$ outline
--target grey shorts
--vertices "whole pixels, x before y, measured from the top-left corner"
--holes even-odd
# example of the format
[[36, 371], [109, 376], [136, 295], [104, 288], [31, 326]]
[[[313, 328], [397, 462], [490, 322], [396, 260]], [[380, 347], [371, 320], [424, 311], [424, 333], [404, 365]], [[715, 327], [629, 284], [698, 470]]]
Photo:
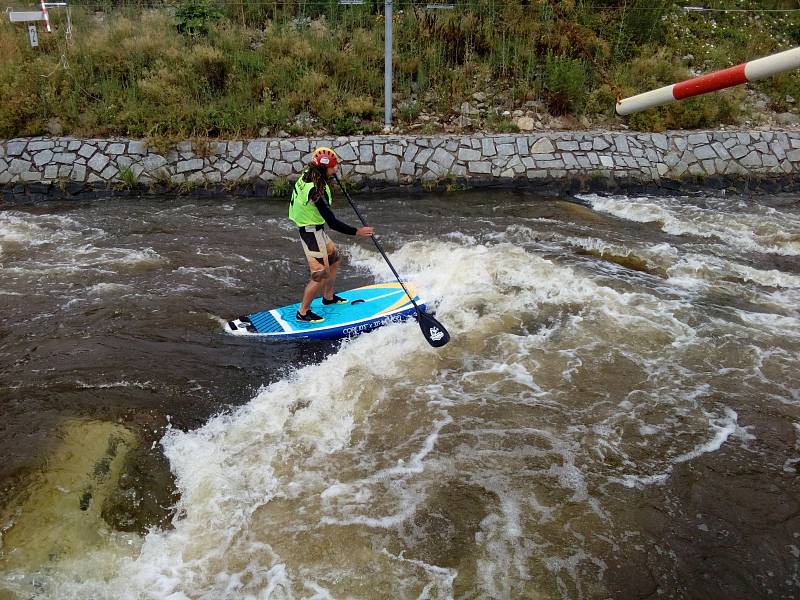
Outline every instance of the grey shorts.
[[303, 227], [299, 229], [300, 237], [304, 252], [308, 261], [309, 267], [312, 272], [319, 271], [320, 267], [325, 268], [338, 262], [339, 258], [338, 252], [334, 244], [327, 235], [323, 226], [313, 226]]

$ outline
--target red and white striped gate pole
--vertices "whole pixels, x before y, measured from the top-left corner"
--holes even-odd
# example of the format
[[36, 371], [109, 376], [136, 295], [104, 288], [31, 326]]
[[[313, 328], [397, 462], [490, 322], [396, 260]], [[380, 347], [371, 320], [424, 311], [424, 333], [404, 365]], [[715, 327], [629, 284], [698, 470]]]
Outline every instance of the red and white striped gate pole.
[[793, 69], [800, 68], [800, 47], [799, 47], [717, 71], [630, 97], [617, 102], [616, 111], [618, 115], [626, 115], [687, 98], [748, 82], [760, 80]]
[[52, 30], [50, 25], [48, 9], [45, 0], [41, 0], [41, 5], [42, 11], [44, 18], [47, 32], [51, 32]]

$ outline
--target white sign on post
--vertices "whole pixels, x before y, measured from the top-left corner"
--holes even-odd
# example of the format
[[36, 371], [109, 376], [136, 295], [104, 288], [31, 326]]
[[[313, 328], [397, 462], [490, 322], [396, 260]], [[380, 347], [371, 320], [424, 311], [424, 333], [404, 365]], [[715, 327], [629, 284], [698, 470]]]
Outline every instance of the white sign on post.
[[28, 25], [28, 30], [31, 47], [38, 47], [38, 36], [36, 26], [35, 24]]

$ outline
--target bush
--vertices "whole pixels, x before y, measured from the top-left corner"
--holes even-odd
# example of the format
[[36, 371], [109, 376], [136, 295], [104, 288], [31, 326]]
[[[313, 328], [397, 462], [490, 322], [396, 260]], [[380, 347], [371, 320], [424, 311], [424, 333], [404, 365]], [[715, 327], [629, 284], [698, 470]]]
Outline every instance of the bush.
[[211, 25], [222, 17], [222, 12], [211, 6], [207, 0], [189, 0], [178, 7], [175, 13], [175, 21], [178, 31], [191, 37], [195, 37], [208, 34]]
[[400, 121], [407, 124], [412, 123], [417, 119], [421, 112], [421, 108], [418, 102], [415, 102], [404, 105], [399, 108], [399, 117]]
[[779, 112], [786, 112], [796, 110], [797, 103], [800, 103], [800, 75], [794, 70], [793, 72], [783, 73], [757, 84], [758, 88], [770, 97], [770, 109]]
[[602, 115], [607, 117], [611, 117], [615, 115], [615, 109], [617, 98], [615, 92], [609, 84], [603, 84], [592, 91], [588, 96], [585, 108], [585, 113], [589, 115]]
[[368, 119], [377, 115], [378, 111], [372, 98], [363, 96], [352, 96], [346, 98], [343, 100], [344, 108], [344, 112], [349, 115], [363, 119]]
[[279, 176], [272, 180], [270, 187], [271, 192], [274, 197], [285, 197], [290, 195], [291, 191], [290, 184], [289, 180], [285, 177]]
[[[383, 100], [383, 26], [380, 2], [345, 8], [335, 3], [215, 3], [211, 0], [180, 0], [175, 13], [110, 3], [104, 22], [98, 24], [83, 5], [71, 9], [77, 35], [66, 45], [58, 18], [54, 35], [40, 35], [40, 48], [29, 49], [23, 27], [0, 21], [0, 136], [39, 134], [50, 117], [58, 117], [66, 133], [89, 136], [113, 134], [176, 138], [185, 135], [257, 135], [262, 128], [310, 133], [320, 126], [339, 133], [379, 131]], [[470, 2], [453, 12], [430, 12], [402, 3], [395, 14], [395, 105], [399, 107], [399, 123], [412, 124], [422, 111], [447, 114], [477, 91], [492, 92], [494, 107], [513, 110], [528, 100], [543, 100], [553, 114], [613, 115], [614, 100], [691, 77], [686, 66], [704, 72], [784, 49], [798, 42], [800, 26], [781, 15], [736, 13], [686, 14], [667, 0], [627, 0], [623, 10], [617, 0], [588, 2], [511, 0], [500, 3]], [[630, 117], [629, 124], [645, 129], [708, 126], [737, 119], [739, 91], [729, 91]], [[773, 110], [792, 110], [800, 100], [800, 75], [791, 72], [754, 85], [770, 96]], [[493, 116], [486, 127], [505, 131], [513, 125]], [[297, 125], [298, 113], [309, 112], [312, 118]], [[70, 68], [59, 66], [63, 52]]]
[[7, 65], [1, 65], [0, 70], [0, 97], [4, 98], [0, 105], [0, 136], [8, 138], [20, 135], [37, 133], [41, 126], [37, 118], [39, 99], [35, 86], [36, 80], [28, 75], [23, 71], [14, 69]]
[[485, 126], [487, 130], [496, 133], [514, 133], [519, 132], [519, 128], [509, 119], [493, 113], [487, 119]]
[[548, 55], [544, 67], [540, 84], [551, 113], [555, 115], [561, 115], [571, 112], [580, 113], [585, 103], [585, 92], [589, 79], [588, 69], [585, 61], [581, 59], [572, 59], [558, 56]]
[[690, 78], [691, 74], [674, 56], [667, 48], [644, 47], [641, 56], [627, 63], [621, 64], [617, 69], [613, 77], [615, 84], [626, 94], [636, 94]]
[[715, 127], [721, 124], [733, 123], [739, 114], [743, 90], [729, 90], [711, 95], [696, 97], [677, 102], [661, 107], [633, 114], [628, 117], [628, 123], [632, 128], [642, 131], [659, 131], [677, 129], [694, 129]]
[[[644, 131], [662, 131], [668, 129], [692, 129], [716, 126], [725, 123], [733, 123], [738, 116], [744, 92], [742, 88], [735, 88], [677, 102], [665, 106], [636, 113], [627, 117], [627, 122], [632, 128]], [[667, 49], [662, 48], [652, 54], [643, 51], [643, 56], [632, 61], [618, 70], [616, 76], [620, 89], [626, 96], [654, 89], [690, 78], [688, 70], [669, 54]]]
[[334, 120], [330, 127], [331, 133], [338, 136], [348, 136], [353, 135], [359, 132], [360, 121], [354, 117], [350, 116], [341, 116]]
[[198, 45], [193, 48], [190, 64], [197, 76], [203, 79], [209, 92], [213, 95], [219, 95], [225, 91], [229, 67], [226, 59], [219, 50], [208, 46]]
[[136, 176], [130, 167], [125, 167], [120, 170], [118, 180], [114, 186], [117, 191], [133, 191], [136, 187], [138, 182]]

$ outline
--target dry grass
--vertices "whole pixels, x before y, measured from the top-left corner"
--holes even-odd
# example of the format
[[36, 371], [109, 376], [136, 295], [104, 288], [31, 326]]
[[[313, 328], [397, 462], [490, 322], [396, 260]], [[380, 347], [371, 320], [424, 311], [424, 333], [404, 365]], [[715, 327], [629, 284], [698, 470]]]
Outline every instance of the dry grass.
[[[41, 134], [48, 119], [56, 116], [66, 132], [78, 135], [118, 135], [171, 139], [179, 137], [250, 136], [282, 129], [296, 133], [353, 133], [379, 130], [383, 95], [383, 21], [370, 4], [344, 9], [334, 4], [303, 9], [312, 19], [294, 22], [301, 9], [294, 0], [281, 2], [222, 6], [228, 13], [208, 24], [208, 34], [191, 37], [178, 34], [175, 18], [165, 10], [117, 7], [99, 24], [83, 8], [73, 7], [74, 42], [66, 45], [60, 20], [55, 35], [41, 34], [39, 49], [29, 49], [23, 27], [0, 21], [0, 137]], [[553, 113], [610, 115], [615, 95], [638, 92], [688, 76], [686, 55], [693, 55], [692, 68], [705, 71], [798, 44], [800, 25], [779, 15], [764, 14], [758, 19], [735, 13], [718, 13], [712, 18], [684, 13], [668, 0], [629, 0], [628, 7], [648, 10], [599, 9], [582, 1], [522, 0], [508, 3], [476, 3], [468, 10], [433, 13], [402, 3], [395, 5], [395, 90], [404, 108], [398, 120], [408, 124], [424, 110], [447, 114], [477, 91], [490, 93], [498, 107], [512, 110], [529, 99], [542, 100]], [[633, 123], [641, 128], [708, 126], [737, 119], [736, 93], [660, 111]], [[777, 108], [793, 109], [792, 97], [800, 101], [800, 77], [796, 72], [759, 85]], [[485, 126], [509, 129], [507, 121], [486, 118]], [[59, 64], [63, 53], [69, 66], [65, 71]]]

